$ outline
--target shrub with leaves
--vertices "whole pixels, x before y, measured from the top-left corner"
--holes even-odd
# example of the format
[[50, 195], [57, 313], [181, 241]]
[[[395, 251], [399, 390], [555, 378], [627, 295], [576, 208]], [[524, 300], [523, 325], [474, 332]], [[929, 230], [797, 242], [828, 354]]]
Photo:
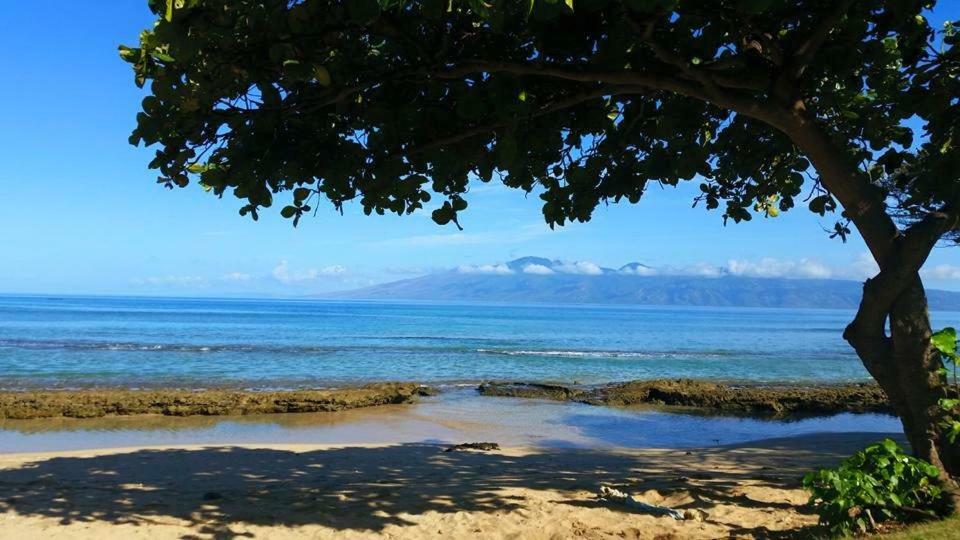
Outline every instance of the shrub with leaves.
[[947, 382], [944, 387], [945, 396], [939, 400], [939, 405], [946, 413], [941, 424], [950, 443], [955, 444], [960, 433], [960, 382], [958, 382], [958, 362], [960, 362], [960, 350], [958, 350], [958, 334], [955, 328], [947, 327], [931, 336], [931, 342], [940, 355], [942, 364], [939, 373]]
[[858, 452], [844, 461], [838, 468], [815, 471], [807, 474], [803, 480], [803, 486], [812, 493], [810, 503], [820, 516], [820, 523], [837, 536], [876, 530], [877, 524], [886, 521], [909, 521], [936, 517], [941, 500], [941, 489], [937, 486], [938, 469], [929, 463], [906, 454], [893, 440], [885, 439]]

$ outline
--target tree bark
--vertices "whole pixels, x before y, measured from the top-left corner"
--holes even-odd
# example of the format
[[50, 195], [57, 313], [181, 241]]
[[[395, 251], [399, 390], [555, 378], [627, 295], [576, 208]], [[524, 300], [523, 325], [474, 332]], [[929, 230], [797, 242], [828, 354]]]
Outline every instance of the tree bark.
[[914, 276], [890, 304], [884, 321], [889, 321], [889, 336], [883, 327], [871, 329], [863, 326], [862, 313], [877, 308], [874, 303], [881, 302], [884, 291], [876, 286], [884, 282], [879, 277], [867, 282], [858, 318], [847, 328], [844, 336], [857, 352], [866, 367], [884, 391], [901, 420], [905, 433], [915, 455], [935, 465], [941, 472], [941, 480], [956, 512], [960, 507], [960, 490], [956, 481], [960, 476], [960, 445], [950, 443], [941, 424], [945, 413], [938, 404], [938, 400], [945, 395], [946, 386], [943, 377], [936, 372], [941, 366], [939, 354], [930, 344], [931, 328], [923, 284], [918, 275]]

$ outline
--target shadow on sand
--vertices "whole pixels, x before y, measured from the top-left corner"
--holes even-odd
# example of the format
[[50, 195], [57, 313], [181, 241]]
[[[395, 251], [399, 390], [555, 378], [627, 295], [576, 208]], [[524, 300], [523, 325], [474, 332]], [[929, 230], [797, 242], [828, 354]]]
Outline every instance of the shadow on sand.
[[[509, 487], [557, 492], [556, 502], [584, 506], [596, 504], [584, 496], [566, 497], [563, 492], [595, 491], [600, 482], [620, 486], [632, 491], [686, 489], [693, 499], [681, 507], [708, 509], [722, 503], [774, 509], [791, 504], [753, 500], [736, 489], [746, 482], [772, 487], [796, 487], [802, 473], [814, 466], [832, 464], [883, 434], [841, 434], [770, 440], [733, 447], [683, 450], [658, 450], [636, 453], [588, 450], [537, 450], [525, 455], [509, 451], [502, 453], [443, 452], [443, 445], [410, 444], [376, 447], [351, 447], [304, 451], [235, 447], [214, 447], [195, 449], [149, 449], [90, 457], [57, 457], [0, 469], [0, 511], [55, 518], [64, 524], [92, 521], [137, 524], [186, 522], [198, 537], [233, 538], [245, 535], [230, 528], [236, 523], [291, 526], [315, 524], [343, 531], [378, 531], [391, 524], [410, 525], [409, 516], [429, 512], [508, 512], [522, 508], [522, 497], [510, 494]], [[733, 533], [774, 536], [773, 531], [737, 530], [733, 523], [725, 524]]]

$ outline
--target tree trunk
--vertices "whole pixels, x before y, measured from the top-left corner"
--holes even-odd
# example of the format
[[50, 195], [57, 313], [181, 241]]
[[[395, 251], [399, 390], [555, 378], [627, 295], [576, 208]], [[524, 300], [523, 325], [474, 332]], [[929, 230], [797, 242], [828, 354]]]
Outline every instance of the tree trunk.
[[[846, 329], [844, 337], [854, 348], [868, 370], [884, 391], [901, 420], [915, 455], [932, 463], [940, 469], [945, 487], [958, 494], [956, 479], [960, 479], [960, 444], [951, 444], [946, 438], [941, 423], [945, 415], [937, 403], [947, 391], [946, 380], [936, 371], [942, 366], [939, 354], [930, 343], [932, 332], [927, 309], [927, 301], [919, 272], [934, 246], [944, 233], [957, 227], [960, 217], [950, 205], [944, 207], [944, 211], [932, 214], [901, 231], [887, 212], [883, 193], [862, 174], [842, 144], [832, 140], [800, 106], [794, 116], [780, 127], [807, 156], [818, 172], [823, 185], [839, 200], [881, 269], [880, 274], [865, 283], [863, 297], [855, 319]], [[953, 496], [954, 506], [960, 510], [960, 496]]]
[[941, 471], [941, 478], [956, 510], [960, 505], [960, 494], [956, 479], [960, 478], [960, 445], [950, 443], [941, 424], [945, 412], [938, 406], [938, 400], [946, 395], [947, 387], [943, 378], [937, 371], [942, 365], [939, 354], [929, 341], [932, 332], [927, 309], [927, 302], [922, 282], [916, 274], [889, 306], [884, 318], [889, 324], [889, 336], [882, 325], [876, 332], [863, 326], [863, 315], [884, 292], [877, 286], [884, 283], [878, 278], [868, 281], [864, 288], [864, 297], [858, 317], [848, 328], [844, 335], [855, 349], [866, 367], [884, 391], [902, 422], [905, 434], [916, 456], [933, 464]]

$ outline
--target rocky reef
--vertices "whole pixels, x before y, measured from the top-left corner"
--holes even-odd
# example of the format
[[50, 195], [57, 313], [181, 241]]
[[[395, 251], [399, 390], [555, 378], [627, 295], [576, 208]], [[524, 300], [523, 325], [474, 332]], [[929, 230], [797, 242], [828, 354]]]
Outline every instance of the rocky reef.
[[774, 385], [749, 384], [737, 385], [690, 379], [659, 379], [655, 380], [634, 381], [596, 386], [568, 386], [532, 383], [485, 383], [479, 387], [479, 392], [486, 396], [502, 396], [572, 401], [598, 405], [622, 406], [651, 405], [692, 408], [710, 411], [780, 416], [791, 415], [822, 415], [843, 412], [892, 412], [886, 397], [877, 385], [864, 383], [851, 384], [797, 385], [780, 384]]
[[201, 390], [113, 390], [109, 389], [66, 391], [0, 391], [0, 419], [23, 419], [60, 417], [81, 418], [140, 415], [192, 416], [197, 415], [237, 415], [336, 411], [381, 405], [412, 402], [422, 391], [422, 387], [415, 383], [376, 383], [354, 388], [322, 390], [269, 391]]

